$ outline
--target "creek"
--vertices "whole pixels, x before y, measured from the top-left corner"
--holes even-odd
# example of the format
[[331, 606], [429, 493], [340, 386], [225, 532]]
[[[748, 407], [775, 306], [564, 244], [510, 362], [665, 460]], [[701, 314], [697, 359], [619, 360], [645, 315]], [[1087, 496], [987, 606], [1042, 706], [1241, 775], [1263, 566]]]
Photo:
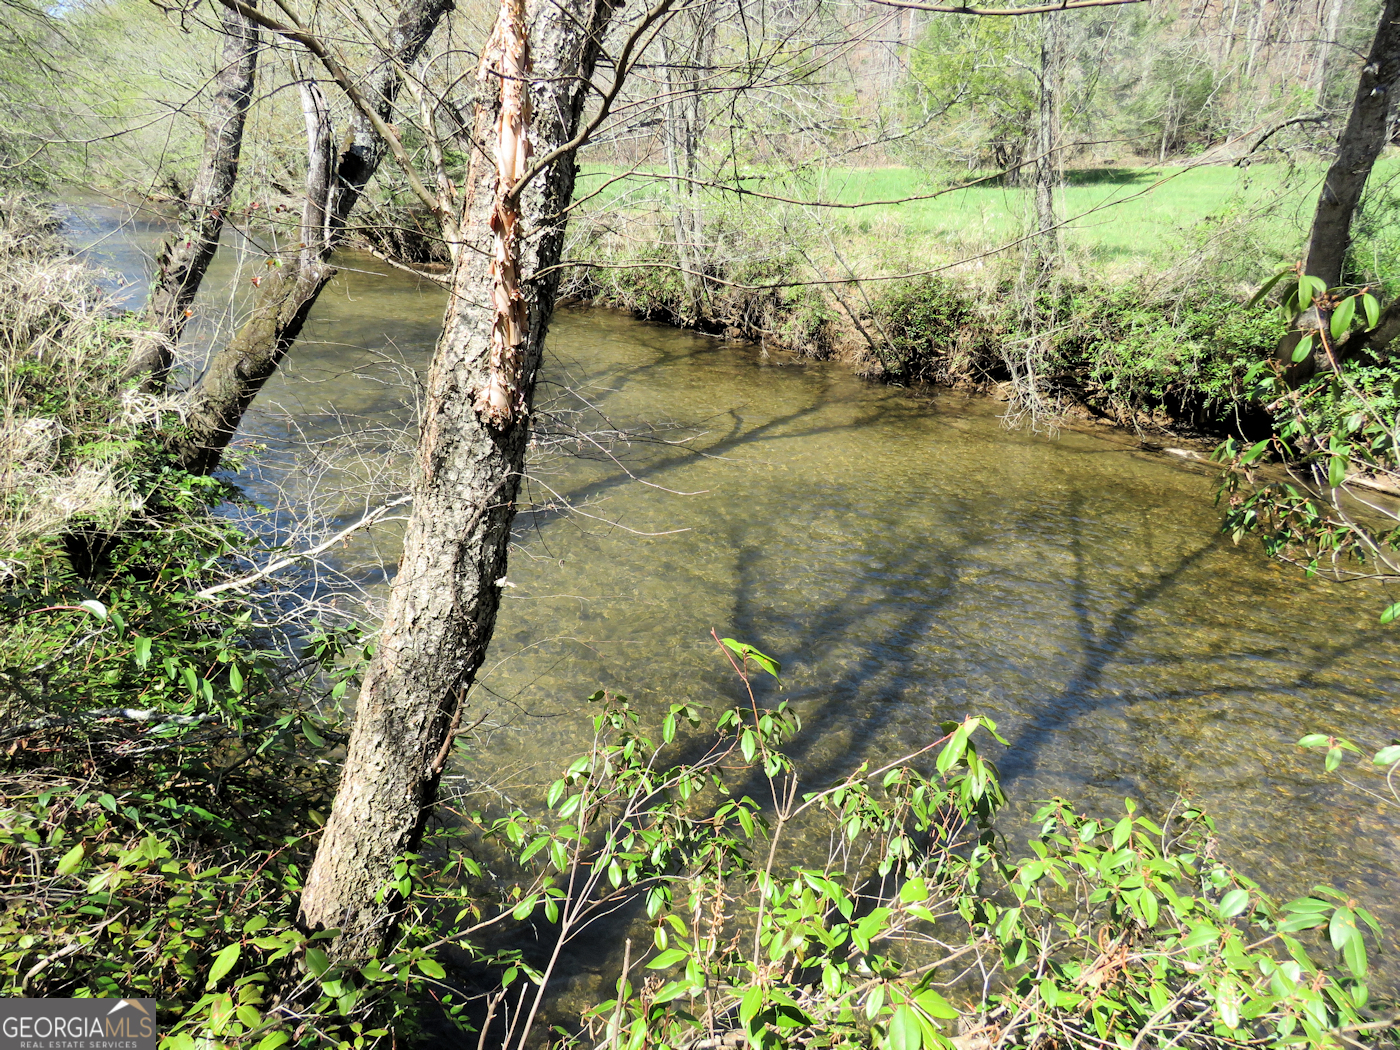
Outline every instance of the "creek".
[[[709, 630], [750, 642], [784, 662], [782, 693], [766, 682], [760, 699], [789, 698], [805, 722], [791, 752], [813, 788], [869, 759], [884, 761], [930, 741], [938, 721], [975, 713], [992, 716], [1011, 745], [995, 754], [1012, 804], [1003, 824], [1023, 824], [1035, 799], [1064, 795], [1097, 816], [1116, 816], [1126, 795], [1160, 815], [1185, 795], [1218, 819], [1222, 856], [1282, 895], [1327, 883], [1354, 893], [1393, 930], [1400, 929], [1400, 815], [1323, 773], [1321, 757], [1294, 746], [1304, 732], [1340, 733], [1379, 746], [1400, 729], [1400, 634], [1375, 622], [1384, 597], [1377, 589], [1312, 580], [1267, 558], [1254, 540], [1235, 547], [1220, 532], [1211, 471], [1141, 450], [1125, 435], [1066, 431], [1053, 438], [1003, 427], [997, 404], [948, 392], [912, 392], [866, 383], [836, 364], [806, 363], [597, 310], [565, 310], [555, 317], [545, 372], [559, 448], [537, 457], [517, 527], [506, 598], [472, 712], [488, 719], [449, 792], [486, 780], [522, 799], [535, 799], [592, 732], [584, 696], [603, 686], [628, 694], [648, 713], [678, 701], [728, 706], [739, 694]], [[330, 524], [350, 523], [365, 506], [350, 484], [376, 446], [388, 453], [411, 412], [411, 388], [382, 355], [425, 369], [442, 313], [443, 293], [368, 259], [350, 255], [284, 370], [265, 388], [244, 429], [268, 450], [240, 482], [269, 507], [293, 506], [306, 446], [355, 434], [356, 468], [317, 474], [317, 486], [347, 486]], [[81, 224], [101, 259], [139, 285], [154, 228], [117, 230], [107, 210], [89, 207]], [[359, 538], [336, 556], [373, 598], [382, 598], [396, 555], [394, 533]], [[202, 307], [201, 321], [226, 323], [228, 293]]]

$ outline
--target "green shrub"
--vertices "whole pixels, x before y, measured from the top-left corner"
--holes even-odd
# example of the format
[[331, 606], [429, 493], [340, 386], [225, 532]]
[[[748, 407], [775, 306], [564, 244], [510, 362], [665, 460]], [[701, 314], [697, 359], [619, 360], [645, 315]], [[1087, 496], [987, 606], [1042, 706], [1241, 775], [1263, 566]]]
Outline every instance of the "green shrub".
[[1283, 328], [1271, 310], [1248, 309], [1233, 297], [1212, 290], [1192, 290], [1166, 301], [1138, 283], [1075, 289], [1066, 294], [1058, 312], [1063, 322], [1052, 329], [1050, 371], [1082, 384], [1087, 399], [1126, 421], [1143, 409], [1165, 408], [1176, 418], [1203, 428], [1224, 429], [1250, 396], [1243, 379], [1250, 367], [1272, 348]]
[[950, 381], [991, 376], [1000, 365], [998, 336], [1004, 327], [991, 318], [991, 311], [979, 307], [973, 295], [953, 278], [931, 276], [893, 285], [875, 301], [875, 315], [888, 341], [881, 349], [881, 360], [889, 377], [899, 382]]

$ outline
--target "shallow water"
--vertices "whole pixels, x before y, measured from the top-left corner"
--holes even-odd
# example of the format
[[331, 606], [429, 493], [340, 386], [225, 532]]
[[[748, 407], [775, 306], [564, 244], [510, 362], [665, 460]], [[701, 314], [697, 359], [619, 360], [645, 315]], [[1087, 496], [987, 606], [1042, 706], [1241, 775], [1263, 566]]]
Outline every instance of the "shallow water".
[[[528, 488], [535, 509], [520, 514], [507, 598], [475, 702], [491, 720], [466, 772], [526, 798], [587, 743], [586, 696], [601, 685], [628, 693], [650, 712], [671, 701], [729, 704], [737, 694], [709, 630], [751, 642], [784, 662], [783, 690], [806, 722], [792, 750], [810, 787], [871, 758], [887, 759], [929, 741], [937, 721], [977, 712], [995, 717], [1011, 746], [998, 756], [1016, 817], [1035, 799], [1061, 794], [1105, 816], [1130, 795], [1159, 813], [1184, 794], [1217, 816], [1223, 856], [1283, 895], [1323, 882], [1350, 889], [1393, 928], [1400, 928], [1400, 816], [1323, 775], [1320, 758], [1293, 746], [1305, 731], [1333, 732], [1381, 744], [1400, 726], [1400, 634], [1376, 624], [1382, 593], [1310, 580], [1220, 536], [1209, 471], [1135, 449], [1123, 436], [1065, 432], [1052, 439], [1002, 427], [994, 404], [950, 394], [924, 396], [865, 383], [835, 365], [804, 364], [602, 311], [568, 311], [556, 317], [545, 374], [567, 408], [583, 396], [598, 410], [577, 418], [579, 426], [636, 431], [633, 441], [613, 439], [612, 456], [542, 457]], [[442, 306], [441, 293], [359, 258], [322, 298], [305, 341], [250, 414], [245, 431], [270, 446], [260, 472], [243, 480], [266, 503], [295, 504], [269, 487], [297, 464], [303, 444], [383, 425], [345, 477], [360, 476], [412, 415], [408, 387], [374, 355], [384, 350], [421, 369], [431, 351]], [[394, 534], [388, 531], [339, 555], [375, 594], [392, 568]], [[340, 510], [352, 516], [363, 503], [350, 492]]]

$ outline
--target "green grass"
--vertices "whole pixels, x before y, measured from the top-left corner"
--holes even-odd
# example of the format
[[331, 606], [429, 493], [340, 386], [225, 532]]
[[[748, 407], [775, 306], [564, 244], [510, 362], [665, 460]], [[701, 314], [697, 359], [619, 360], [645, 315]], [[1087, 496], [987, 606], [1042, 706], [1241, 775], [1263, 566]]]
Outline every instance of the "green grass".
[[[1324, 170], [1322, 161], [1296, 164], [1256, 164], [1248, 168], [1225, 166], [1128, 168], [1110, 167], [1069, 171], [1058, 199], [1059, 214], [1065, 218], [1064, 243], [1072, 255], [1105, 270], [1142, 270], [1211, 248], [1240, 259], [1234, 275], [1245, 282], [1295, 258], [1301, 250]], [[830, 233], [864, 260], [881, 257], [895, 261], [984, 251], [1023, 236], [1034, 214], [1029, 190], [989, 183], [927, 199], [850, 209], [811, 209]], [[798, 199], [845, 203], [899, 199], [933, 192], [976, 177], [975, 173], [927, 172], [905, 166], [867, 169], [836, 169], [748, 180], [749, 189]], [[626, 209], [665, 199], [666, 187], [634, 178], [613, 184], [597, 197], [593, 207], [613, 205]], [[748, 208], [771, 214], [794, 207], [750, 197], [739, 204], [732, 195], [719, 196], [727, 215]], [[1400, 179], [1400, 157], [1383, 159], [1372, 178], [1373, 187]], [[1386, 268], [1390, 250], [1361, 261], [1365, 269]], [[581, 190], [599, 186], [606, 173], [594, 170], [580, 180]]]
[[[1290, 177], [1280, 165], [1246, 170], [1230, 167], [1166, 168], [1106, 168], [1070, 172], [1057, 200], [1059, 214], [1069, 221], [1065, 239], [1078, 247], [1135, 257], [1152, 254], [1172, 237], [1182, 237], [1204, 220], [1234, 211], [1269, 210], [1272, 225], [1300, 231], [1305, 199], [1315, 193], [1320, 173], [1294, 171]], [[913, 237], [928, 236], [977, 244], [997, 243], [1019, 236], [1032, 216], [1033, 202], [1027, 189], [988, 183], [927, 200], [877, 206], [844, 213], [847, 225], [858, 229], [884, 217]], [[826, 199], [847, 203], [935, 192], [951, 181], [906, 168], [830, 173], [817, 185]]]

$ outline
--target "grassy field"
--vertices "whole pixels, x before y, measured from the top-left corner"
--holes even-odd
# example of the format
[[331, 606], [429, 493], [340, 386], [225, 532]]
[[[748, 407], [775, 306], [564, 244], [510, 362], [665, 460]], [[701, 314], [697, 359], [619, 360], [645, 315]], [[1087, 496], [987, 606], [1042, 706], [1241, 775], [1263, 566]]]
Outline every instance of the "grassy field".
[[[1321, 161], [1302, 164], [1256, 164], [1248, 168], [1222, 166], [1084, 169], [1069, 171], [1059, 197], [1059, 213], [1065, 218], [1064, 243], [1072, 258], [1106, 272], [1142, 270], [1210, 249], [1233, 260], [1234, 277], [1248, 281], [1294, 258], [1301, 249], [1324, 170]], [[1034, 210], [1028, 190], [989, 183], [927, 199], [855, 208], [797, 208], [749, 197], [739, 204], [731, 194], [720, 197], [730, 217], [744, 209], [760, 209], [770, 217], [781, 210], [819, 216], [824, 230], [865, 262], [881, 256], [896, 266], [928, 256], [930, 248], [941, 255], [977, 252], [1013, 241], [1028, 229]], [[870, 169], [836, 169], [748, 181], [749, 188], [788, 197], [848, 204], [929, 194], [976, 175], [931, 174], [912, 168], [891, 167]], [[1389, 277], [1389, 260], [1400, 260], [1394, 222], [1377, 212], [1358, 232], [1366, 269]], [[633, 177], [603, 190], [597, 201], [627, 208], [664, 199], [665, 188]], [[1390, 184], [1400, 181], [1400, 156], [1383, 159], [1371, 181], [1375, 197], [1391, 199]], [[581, 180], [581, 188], [596, 187], [608, 173], [594, 171]]]

